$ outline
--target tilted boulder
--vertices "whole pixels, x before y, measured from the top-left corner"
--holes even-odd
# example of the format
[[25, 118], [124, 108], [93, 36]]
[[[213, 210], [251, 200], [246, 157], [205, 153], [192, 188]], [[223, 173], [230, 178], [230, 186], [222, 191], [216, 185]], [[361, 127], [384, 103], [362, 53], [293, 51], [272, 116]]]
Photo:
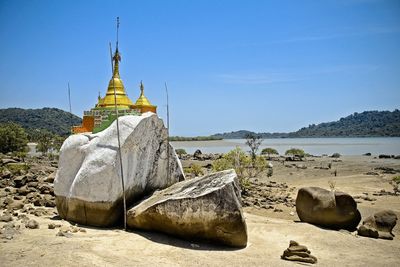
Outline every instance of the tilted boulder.
[[237, 176], [234, 170], [227, 170], [192, 179], [177, 183], [168, 188], [161, 191], [157, 191], [150, 197], [131, 209], [127, 213], [127, 227], [148, 230], [155, 230], [190, 240], [193, 239], [208, 240], [235, 247], [245, 247], [247, 243], [247, 229], [241, 206], [240, 200], [241, 196]]
[[333, 229], [340, 229], [355, 230], [361, 219], [360, 211], [358, 211], [356, 202], [349, 194], [337, 191], [331, 191], [317, 187], [304, 187], [299, 190], [296, 200], [296, 211], [301, 221], [310, 223]]
[[358, 229], [358, 235], [367, 237], [387, 239], [393, 239], [394, 235], [392, 231], [396, 224], [397, 220], [397, 215], [391, 210], [382, 210], [366, 218]]
[[[54, 192], [56, 196], [56, 205], [60, 216], [65, 219], [84, 224], [98, 226], [107, 226], [115, 224], [122, 218], [123, 211], [122, 202], [123, 196], [116, 122], [115, 120], [107, 129], [95, 134], [80, 134], [72, 135], [64, 141], [60, 151], [59, 167], [54, 182]], [[173, 149], [169, 144], [167, 131], [163, 124], [162, 120], [152, 113], [146, 113], [139, 116], [123, 116], [119, 118], [120, 138], [126, 200], [128, 206], [143, 196], [157, 189], [162, 189], [184, 179], [182, 166]]]

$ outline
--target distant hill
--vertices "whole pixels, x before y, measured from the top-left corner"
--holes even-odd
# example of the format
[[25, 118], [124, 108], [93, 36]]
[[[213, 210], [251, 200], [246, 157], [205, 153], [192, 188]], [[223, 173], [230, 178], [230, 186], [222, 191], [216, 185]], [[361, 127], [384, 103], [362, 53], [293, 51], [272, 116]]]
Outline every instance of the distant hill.
[[225, 139], [243, 139], [249, 134], [258, 135], [262, 137], [263, 138], [284, 138], [288, 137], [289, 134], [287, 133], [256, 133], [251, 131], [243, 130], [238, 130], [240, 131], [235, 131], [227, 133], [220, 133], [212, 135], [210, 136], [213, 137]]
[[21, 125], [24, 128], [28, 130], [37, 129], [46, 129], [51, 132], [59, 135], [64, 136], [70, 134], [71, 125], [78, 125], [81, 123], [82, 119], [75, 115], [65, 111], [55, 108], [46, 108], [39, 109], [28, 109], [14, 108], [0, 109], [0, 123], [7, 122], [14, 122]]
[[294, 138], [317, 137], [377, 137], [381, 136], [386, 137], [400, 137], [400, 111], [397, 109], [392, 112], [390, 111], [367, 111], [360, 113], [355, 113], [344, 118], [341, 118], [337, 121], [310, 125], [295, 132], [285, 133], [258, 133], [242, 130], [234, 132], [218, 134], [212, 136], [227, 139], [245, 138], [247, 134], [251, 133], [259, 135], [263, 138]]

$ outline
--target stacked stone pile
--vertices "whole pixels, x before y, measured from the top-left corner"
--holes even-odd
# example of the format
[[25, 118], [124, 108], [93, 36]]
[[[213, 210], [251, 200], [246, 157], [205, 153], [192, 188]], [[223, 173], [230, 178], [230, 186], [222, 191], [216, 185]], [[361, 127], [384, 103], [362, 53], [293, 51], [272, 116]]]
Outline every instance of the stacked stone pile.
[[317, 258], [311, 254], [310, 250], [305, 246], [301, 245], [297, 242], [292, 240], [291, 239], [289, 247], [284, 251], [282, 256], [281, 257], [282, 259], [292, 261], [296, 261], [314, 264], [317, 263]]

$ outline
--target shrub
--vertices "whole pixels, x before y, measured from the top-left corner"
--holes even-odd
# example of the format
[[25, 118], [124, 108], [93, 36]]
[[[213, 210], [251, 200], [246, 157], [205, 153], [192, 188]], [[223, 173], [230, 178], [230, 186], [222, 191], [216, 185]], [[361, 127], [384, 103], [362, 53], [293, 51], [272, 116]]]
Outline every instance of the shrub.
[[194, 174], [195, 176], [199, 176], [204, 174], [204, 173], [201, 166], [197, 164], [191, 164], [190, 168], [189, 168], [188, 172]]
[[398, 184], [400, 184], [400, 176], [396, 176], [392, 178], [392, 181]]
[[27, 134], [26, 134], [24, 129], [20, 126], [18, 124], [12, 123], [1, 123], [0, 126], [0, 152], [2, 153], [15, 152], [21, 152], [26, 150], [26, 146], [28, 142]]
[[238, 175], [239, 181], [242, 187], [245, 188], [249, 185], [249, 178], [254, 177], [266, 169], [267, 163], [265, 159], [260, 156], [256, 156], [254, 163], [251, 157], [249, 156], [237, 146], [236, 148], [227, 153], [220, 159], [214, 161], [212, 165], [214, 171], [220, 171], [230, 169], [234, 169]]
[[292, 148], [288, 150], [285, 153], [285, 155], [291, 155], [295, 156], [304, 157], [305, 155], [305, 154], [304, 150], [296, 148]]
[[45, 154], [47, 154], [49, 150], [52, 146], [54, 137], [52, 133], [47, 130], [45, 130], [41, 129], [38, 138], [38, 143], [37, 147], [39, 151]]
[[334, 153], [330, 156], [333, 158], [340, 158], [341, 156], [342, 155], [338, 153]]
[[238, 147], [235, 148], [223, 156], [222, 158], [217, 160], [213, 162], [213, 169], [216, 171], [220, 171], [230, 169], [235, 169], [236, 172], [239, 178], [240, 179], [244, 177], [245, 176], [244, 174], [246, 169], [249, 165], [251, 163], [251, 159]]
[[23, 174], [30, 169], [30, 165], [29, 165], [25, 163], [17, 163], [15, 164], [9, 164], [7, 165], [7, 169], [14, 175], [21, 175]]
[[330, 186], [331, 191], [335, 191], [336, 183], [335, 181], [331, 180], [328, 181], [329, 188]]
[[179, 156], [181, 156], [186, 154], [188, 153], [184, 150], [186, 149], [183, 149], [179, 148], [181, 149], [175, 149], [176, 154]]
[[261, 154], [264, 155], [268, 155], [268, 157], [271, 155], [277, 155], [279, 154], [277, 150], [273, 148], [264, 148], [263, 150], [262, 148]]
[[17, 151], [19, 152], [14, 152], [13, 151], [12, 156], [20, 158], [22, 161], [25, 161], [26, 155], [27, 157], [27, 152], [25, 151]]

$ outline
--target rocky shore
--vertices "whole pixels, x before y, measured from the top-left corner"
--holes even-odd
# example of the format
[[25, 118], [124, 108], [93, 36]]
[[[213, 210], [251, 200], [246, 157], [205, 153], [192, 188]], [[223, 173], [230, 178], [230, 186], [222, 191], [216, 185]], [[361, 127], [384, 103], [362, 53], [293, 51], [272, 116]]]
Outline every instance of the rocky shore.
[[[385, 209], [391, 209], [399, 218], [400, 214], [400, 194], [395, 191], [392, 182], [393, 177], [400, 175], [400, 160], [366, 156], [360, 156], [335, 158], [327, 157], [309, 157], [301, 161], [290, 161], [282, 157], [271, 159], [274, 171], [271, 178], [264, 173], [250, 179], [248, 185], [242, 191], [242, 199], [249, 235], [249, 245], [245, 249], [228, 253], [210, 244], [179, 240], [166, 235], [137, 232], [127, 234], [117, 227], [106, 231], [69, 222], [60, 218], [55, 207], [53, 184], [58, 165], [57, 160], [51, 160], [45, 157], [22, 159], [0, 154], [0, 259], [4, 266], [19, 266], [31, 263], [66, 265], [74, 263], [77, 256], [83, 266], [114, 265], [128, 264], [126, 255], [130, 254], [122, 244], [128, 242], [132, 248], [140, 250], [147, 247], [160, 252], [159, 266], [181, 265], [189, 259], [199, 264], [189, 264], [194, 266], [219, 264], [230, 262], [235, 266], [249, 262], [260, 267], [267, 257], [269, 263], [280, 266], [290, 266], [290, 262], [283, 261], [278, 258], [286, 248], [289, 241], [293, 239], [312, 248], [320, 266], [328, 266], [338, 262], [331, 254], [332, 248], [342, 255], [340, 262], [347, 265], [350, 261], [357, 262], [356, 267], [370, 264], [381, 265], [393, 265], [398, 259], [400, 227], [398, 223], [391, 231], [394, 240], [374, 239], [360, 236], [375, 236], [375, 230], [370, 230], [366, 235], [364, 227], [372, 227], [367, 218]], [[305, 186], [318, 186], [323, 188], [344, 191], [354, 197], [363, 219], [360, 233], [329, 231], [305, 224], [298, 224], [299, 218], [296, 212], [295, 200], [299, 189]], [[194, 164], [199, 165], [204, 174], [212, 172], [212, 162], [221, 155], [191, 155], [181, 161], [184, 168]], [[360, 257], [350, 251], [352, 246], [371, 251], [371, 255]], [[146, 266], [151, 263], [145, 258], [147, 252], [135, 254], [138, 260], [138, 266]], [[113, 244], [115, 260], [110, 263], [109, 244]], [[74, 251], [75, 256], [62, 257], [64, 250]], [[202, 249], [210, 250], [213, 257], [204, 257]], [[336, 242], [345, 242], [343, 247], [336, 247]], [[193, 179], [196, 175], [188, 174], [189, 179]], [[169, 244], [168, 252], [162, 248]], [[103, 251], [99, 255], [92, 251]], [[49, 244], [56, 244], [54, 248]]]

